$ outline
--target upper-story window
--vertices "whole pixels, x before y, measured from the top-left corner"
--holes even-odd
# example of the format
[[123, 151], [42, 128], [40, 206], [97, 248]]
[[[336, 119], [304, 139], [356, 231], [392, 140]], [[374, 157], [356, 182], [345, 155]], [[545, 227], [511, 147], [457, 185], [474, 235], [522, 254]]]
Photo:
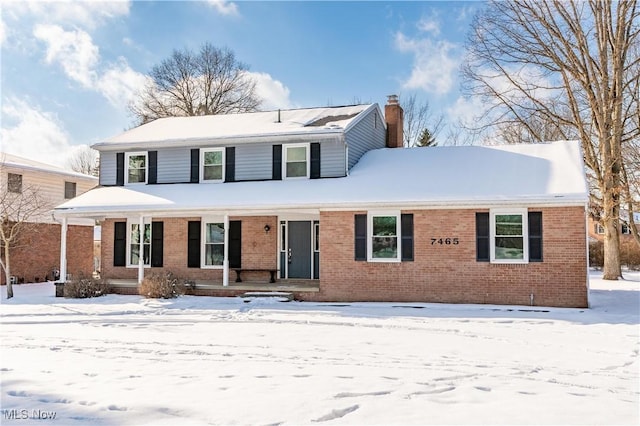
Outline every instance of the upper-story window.
[[203, 182], [222, 182], [224, 179], [224, 155], [225, 151], [224, 148], [211, 148], [201, 150], [201, 163], [200, 174], [201, 172], [200, 181]]
[[604, 228], [600, 223], [596, 223], [595, 226], [595, 230], [596, 234], [600, 234], [601, 235], [605, 233], [605, 229]]
[[75, 197], [76, 195], [76, 184], [75, 182], [71, 182], [65, 181], [64, 195], [65, 199], [71, 199]]
[[18, 193], [22, 193], [22, 175], [20, 174], [8, 173], [8, 190], [9, 192]]
[[631, 234], [631, 230], [629, 225], [625, 223], [622, 223], [621, 226], [621, 233], [625, 235], [630, 234]]
[[147, 152], [132, 152], [130, 153], [126, 153], [126, 168], [125, 175], [127, 179], [125, 183], [130, 184], [147, 183]]
[[283, 174], [285, 178], [309, 178], [309, 166], [310, 162], [309, 155], [309, 144], [293, 144], [284, 146], [284, 151]]

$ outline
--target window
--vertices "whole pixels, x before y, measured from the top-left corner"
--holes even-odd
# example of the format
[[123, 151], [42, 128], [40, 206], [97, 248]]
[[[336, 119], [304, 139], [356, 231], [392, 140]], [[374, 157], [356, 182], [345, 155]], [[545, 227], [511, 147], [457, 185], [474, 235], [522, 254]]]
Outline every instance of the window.
[[213, 223], [205, 222], [203, 227], [204, 235], [203, 241], [204, 245], [203, 255], [204, 259], [202, 263], [204, 267], [220, 267], [223, 265], [224, 257], [224, 223]]
[[147, 154], [138, 152], [139, 153], [126, 153], [126, 183], [130, 184], [147, 183]]
[[524, 263], [528, 262], [528, 232], [527, 210], [515, 210], [503, 211], [497, 210], [491, 212], [490, 216], [491, 248], [491, 261], [497, 263]]
[[622, 223], [621, 226], [621, 233], [625, 235], [630, 234], [631, 234], [631, 230], [629, 225], [625, 223]]
[[[139, 231], [140, 227], [139, 223], [129, 223], [129, 266], [137, 266], [139, 261], [140, 253], [140, 249], [139, 245], [141, 236]], [[151, 224], [145, 222], [144, 227], [144, 231], [142, 236], [143, 250], [142, 256], [143, 260], [143, 265], [147, 266], [151, 266]]]
[[8, 173], [8, 190], [9, 192], [18, 193], [22, 193], [22, 175], [20, 174]]
[[285, 146], [284, 165], [283, 175], [287, 178], [309, 178], [309, 151], [307, 143], [301, 145], [297, 144], [295, 145], [291, 145]]
[[400, 214], [370, 214], [369, 217], [368, 229], [369, 241], [368, 261], [372, 261], [391, 262], [400, 261], [400, 250], [398, 245], [400, 232]]
[[74, 182], [69, 182], [65, 181], [65, 189], [64, 187], [65, 195], [65, 199], [71, 199], [75, 197], [76, 195], [76, 183]]
[[224, 179], [224, 148], [215, 148], [213, 149], [205, 149], [201, 150], [201, 165], [202, 163], [200, 181], [203, 182], [222, 182]]
[[597, 223], [596, 222], [595, 227], [596, 234], [601, 234], [601, 235], [605, 233], [604, 227], [599, 223]]

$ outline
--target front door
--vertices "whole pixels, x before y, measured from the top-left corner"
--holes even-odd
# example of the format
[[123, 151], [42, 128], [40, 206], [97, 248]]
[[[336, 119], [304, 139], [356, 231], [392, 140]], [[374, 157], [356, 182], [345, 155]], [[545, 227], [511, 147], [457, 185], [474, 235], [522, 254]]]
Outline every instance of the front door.
[[311, 240], [312, 230], [311, 221], [288, 221], [288, 266], [288, 278], [292, 278], [311, 279], [312, 263], [312, 245]]

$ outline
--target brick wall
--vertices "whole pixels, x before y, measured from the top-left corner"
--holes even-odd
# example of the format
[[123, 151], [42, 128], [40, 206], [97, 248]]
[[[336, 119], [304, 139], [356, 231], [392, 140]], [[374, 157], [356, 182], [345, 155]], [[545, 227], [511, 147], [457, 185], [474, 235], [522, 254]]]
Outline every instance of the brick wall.
[[[11, 275], [16, 276], [26, 282], [38, 282], [52, 279], [52, 269], [59, 269], [60, 261], [60, 250], [61, 226], [57, 224], [37, 224], [33, 229], [21, 236], [20, 246], [11, 251], [10, 258]], [[67, 273], [74, 275], [83, 274], [89, 277], [93, 271], [93, 226], [83, 226], [69, 225], [67, 235]], [[5, 284], [4, 272], [0, 279], [2, 284]]]
[[[577, 307], [587, 306], [585, 214], [582, 207], [533, 209], [543, 212], [543, 262], [516, 265], [494, 264], [476, 261], [475, 213], [482, 210], [440, 210], [402, 211], [414, 214], [414, 261], [398, 263], [372, 263], [354, 260], [354, 215], [361, 212], [321, 212], [321, 244], [320, 293], [308, 295], [315, 300], [350, 301], [394, 301], [511, 304], [530, 305], [530, 294], [534, 294], [534, 305]], [[459, 238], [459, 245], [431, 245], [431, 238], [449, 238]]]
[[[145, 268], [145, 274], [155, 272], [171, 272], [179, 278], [186, 278], [198, 281], [207, 281], [222, 282], [222, 269], [187, 268], [187, 230], [189, 221], [201, 220], [197, 217], [192, 218], [157, 218], [152, 220], [164, 222], [163, 268]], [[266, 268], [276, 268], [277, 262], [277, 218], [273, 216], [258, 217], [230, 217], [230, 220], [242, 220], [242, 267], [259, 269]], [[113, 267], [114, 222], [127, 220], [127, 219], [105, 220], [102, 226], [102, 276], [106, 278], [119, 279], [137, 279], [138, 271], [137, 267]], [[243, 281], [249, 282], [257, 280], [262, 282], [269, 277], [264, 274], [242, 273]], [[268, 234], [263, 230], [267, 223], [271, 229]], [[235, 272], [230, 272], [230, 281], [235, 280]]]

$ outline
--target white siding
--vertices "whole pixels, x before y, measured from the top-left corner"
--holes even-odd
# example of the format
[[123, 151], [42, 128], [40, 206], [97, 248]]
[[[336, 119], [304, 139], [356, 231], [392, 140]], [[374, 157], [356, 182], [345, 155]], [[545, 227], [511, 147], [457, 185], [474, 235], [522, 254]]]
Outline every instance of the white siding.
[[346, 148], [344, 143], [338, 140], [333, 141], [325, 141], [320, 143], [321, 173], [321, 177], [345, 177]]
[[116, 152], [100, 152], [100, 170], [99, 174], [100, 180], [100, 185], [108, 186], [109, 185], [116, 185]]
[[236, 147], [235, 152], [235, 181], [250, 180], [266, 180], [272, 178], [272, 171], [273, 151], [272, 144], [253, 144], [249, 145], [241, 145]]
[[157, 183], [188, 183], [190, 180], [190, 167], [191, 163], [190, 150], [189, 148], [169, 148], [157, 150]]

